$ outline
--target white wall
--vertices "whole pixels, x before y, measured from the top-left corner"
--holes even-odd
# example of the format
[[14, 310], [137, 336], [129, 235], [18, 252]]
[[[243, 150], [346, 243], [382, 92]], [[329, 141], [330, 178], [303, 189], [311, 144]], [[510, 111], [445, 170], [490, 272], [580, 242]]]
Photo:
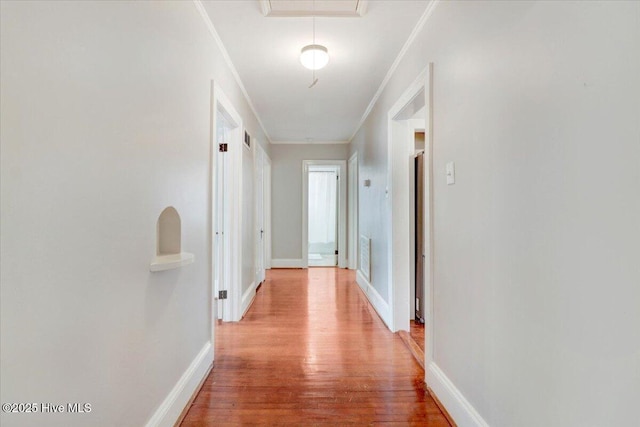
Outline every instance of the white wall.
[[[53, 426], [142, 426], [148, 421], [193, 360], [211, 339], [209, 270], [210, 200], [210, 81], [215, 78], [243, 117], [244, 124], [256, 140], [267, 141], [193, 2], [2, 2], [1, 7], [1, 374], [1, 402], [91, 402], [91, 414], [19, 415], [2, 413], [2, 426], [44, 425]], [[195, 264], [176, 270], [150, 274], [148, 265], [155, 253], [156, 220], [162, 209], [173, 204], [182, 216], [182, 249], [195, 254]]]
[[347, 160], [348, 146], [344, 144], [310, 144], [306, 145], [285, 144], [271, 146], [272, 176], [272, 260], [302, 260], [302, 160]]
[[[386, 124], [386, 113], [376, 116], [376, 120], [367, 120], [350, 145], [351, 152], [358, 151], [358, 235], [371, 238], [370, 259], [370, 283], [384, 299], [388, 304], [388, 284], [386, 279], [388, 275], [387, 254], [387, 247], [389, 236], [387, 209], [387, 201], [385, 192], [387, 184], [387, 158], [386, 131], [386, 127], [383, 127], [383, 120]], [[364, 187], [365, 180], [370, 180], [370, 186]]]
[[[435, 363], [490, 426], [575, 426], [640, 425], [640, 416], [636, 406], [640, 398], [640, 178], [640, 2], [495, 2], [441, 2], [397, 69], [373, 111], [351, 144], [351, 152], [358, 150], [361, 180], [371, 179], [371, 188], [360, 187], [360, 230], [373, 238], [373, 284], [382, 296], [387, 294], [385, 198], [387, 111], [429, 62], [434, 62], [435, 322], [435, 337], [427, 344], [435, 347]], [[456, 161], [456, 185], [446, 186], [444, 169], [446, 161]], [[458, 416], [459, 425], [472, 425], [460, 406], [448, 408]]]

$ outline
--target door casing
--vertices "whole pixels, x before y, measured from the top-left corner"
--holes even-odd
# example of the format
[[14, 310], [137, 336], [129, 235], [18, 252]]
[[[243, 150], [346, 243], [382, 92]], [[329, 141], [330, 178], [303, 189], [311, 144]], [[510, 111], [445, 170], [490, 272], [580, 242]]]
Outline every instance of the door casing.
[[425, 106], [424, 121], [425, 125], [424, 192], [424, 239], [425, 261], [424, 279], [425, 299], [423, 305], [425, 313], [425, 362], [427, 368], [432, 362], [436, 343], [433, 331], [434, 316], [433, 277], [433, 132], [432, 124], [433, 106], [433, 64], [429, 64], [399, 98], [388, 112], [387, 123], [388, 127], [387, 202], [388, 224], [390, 232], [387, 251], [388, 257], [388, 299], [390, 312], [388, 318], [388, 326], [392, 331], [409, 330], [410, 306], [409, 302], [410, 294], [410, 223], [409, 216], [410, 198], [409, 183], [411, 158], [413, 154], [414, 129], [409, 124], [408, 116], [403, 115], [407, 108], [413, 105], [417, 111], [421, 106]]

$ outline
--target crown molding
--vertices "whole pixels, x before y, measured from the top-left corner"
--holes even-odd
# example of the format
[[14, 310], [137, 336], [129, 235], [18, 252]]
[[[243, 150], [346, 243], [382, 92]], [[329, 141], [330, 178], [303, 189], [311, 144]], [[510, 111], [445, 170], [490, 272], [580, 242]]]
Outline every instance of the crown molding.
[[351, 142], [366, 120], [393, 75], [407, 52], [430, 17], [440, 0], [431, 0], [400, 51], [384, 78], [365, 111], [349, 140]]
[[201, 0], [193, 0], [193, 3], [203, 19], [207, 28], [215, 41], [220, 51], [236, 82], [239, 86], [250, 108], [262, 129], [269, 143], [271, 143], [271, 139], [260, 117], [257, 112], [251, 99], [224, 45], [211, 20]]
[[351, 141], [347, 140], [333, 140], [331, 141], [271, 141], [271, 144], [276, 145], [317, 145], [338, 144], [347, 144]]

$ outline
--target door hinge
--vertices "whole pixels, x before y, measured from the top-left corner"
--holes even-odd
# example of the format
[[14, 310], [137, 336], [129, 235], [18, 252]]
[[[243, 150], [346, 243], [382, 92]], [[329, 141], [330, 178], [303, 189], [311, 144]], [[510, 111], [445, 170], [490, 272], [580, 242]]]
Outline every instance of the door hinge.
[[335, 255], [338, 255], [339, 253], [339, 251], [337, 250], [335, 250]]
[[220, 143], [219, 146], [219, 152], [227, 152], [228, 150], [228, 144], [226, 143]]
[[218, 299], [220, 300], [227, 299], [227, 290], [220, 290], [218, 294]]

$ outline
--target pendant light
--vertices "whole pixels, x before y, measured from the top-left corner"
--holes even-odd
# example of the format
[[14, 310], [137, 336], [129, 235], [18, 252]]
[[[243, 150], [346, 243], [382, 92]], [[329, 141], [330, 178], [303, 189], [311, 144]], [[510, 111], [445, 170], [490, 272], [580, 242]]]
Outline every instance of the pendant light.
[[313, 70], [317, 70], [326, 66], [329, 60], [328, 49], [324, 46], [315, 43], [315, 0], [313, 1], [313, 13], [312, 17], [313, 27], [313, 43], [302, 48], [300, 57], [300, 61], [304, 67]]

